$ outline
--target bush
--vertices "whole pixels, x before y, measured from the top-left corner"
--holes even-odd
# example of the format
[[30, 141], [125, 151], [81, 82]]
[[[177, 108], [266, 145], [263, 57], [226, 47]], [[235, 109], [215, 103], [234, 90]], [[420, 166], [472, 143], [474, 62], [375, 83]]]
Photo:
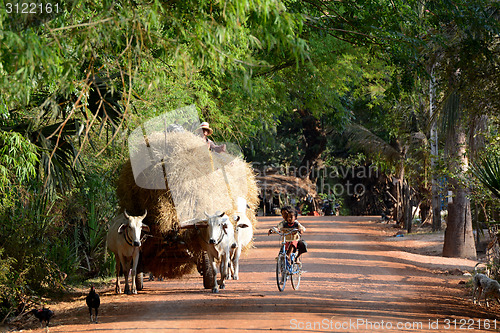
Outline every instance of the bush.
[[51, 244], [48, 231], [53, 224], [54, 219], [51, 215], [52, 207], [47, 196], [43, 194], [39, 194], [35, 191], [29, 192], [21, 187], [16, 187], [16, 191], [12, 189], [2, 201], [3, 206], [0, 210], [0, 239], [4, 240], [0, 250], [0, 286], [2, 290], [0, 295], [1, 301], [1, 315], [5, 316], [21, 306], [26, 298], [38, 293], [61, 288], [65, 275], [61, 271], [56, 263], [48, 259], [47, 254]]
[[117, 209], [117, 202], [112, 179], [108, 179], [98, 174], [91, 174], [86, 176], [86, 179], [66, 202], [63, 214], [66, 238], [66, 242], [61, 242], [59, 247], [61, 252], [66, 252], [71, 253], [73, 260], [78, 262], [78, 270], [70, 272], [75, 275], [70, 278], [93, 278], [99, 276], [106, 276], [110, 274], [106, 245], [106, 238], [109, 221], [115, 216]]

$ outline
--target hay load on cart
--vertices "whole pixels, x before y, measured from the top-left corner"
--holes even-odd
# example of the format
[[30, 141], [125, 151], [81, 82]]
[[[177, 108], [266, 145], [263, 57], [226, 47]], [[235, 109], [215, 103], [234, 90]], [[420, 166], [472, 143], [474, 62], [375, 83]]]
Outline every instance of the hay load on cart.
[[124, 164], [118, 182], [117, 193], [121, 207], [131, 214], [143, 214], [146, 209], [148, 213], [144, 222], [150, 227], [150, 232], [143, 244], [139, 271], [152, 273], [156, 276], [175, 278], [191, 272], [203, 260], [203, 251], [200, 244], [199, 231], [193, 228], [181, 228], [182, 225], [205, 218], [205, 211], [212, 215], [217, 211], [224, 211], [231, 219], [237, 208], [238, 197], [245, 198], [249, 207], [247, 214], [255, 229], [256, 220], [255, 214], [258, 204], [258, 191], [254, 174], [252, 169], [237, 152], [229, 147], [228, 152], [216, 153], [209, 150], [207, 145], [197, 133], [199, 122], [182, 116], [184, 123], [176, 119], [174, 127], [172, 119], [154, 119], [154, 124], [146, 124], [135, 132], [136, 136], [129, 139], [130, 159]]

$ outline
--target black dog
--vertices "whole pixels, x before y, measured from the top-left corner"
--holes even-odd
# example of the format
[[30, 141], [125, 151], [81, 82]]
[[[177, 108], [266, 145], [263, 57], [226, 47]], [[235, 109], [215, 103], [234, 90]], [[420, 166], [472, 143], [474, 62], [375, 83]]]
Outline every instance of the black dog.
[[43, 309], [34, 309], [30, 311], [35, 317], [39, 319], [42, 329], [43, 327], [43, 322], [46, 322], [46, 327], [48, 327], [50, 319], [54, 314], [52, 310], [45, 308], [41, 308]]

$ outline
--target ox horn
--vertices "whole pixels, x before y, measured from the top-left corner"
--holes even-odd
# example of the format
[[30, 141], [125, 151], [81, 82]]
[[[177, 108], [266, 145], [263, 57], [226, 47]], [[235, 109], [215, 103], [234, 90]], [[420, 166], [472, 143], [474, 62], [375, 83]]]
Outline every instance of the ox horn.
[[144, 219], [147, 215], [147, 210], [146, 208], [144, 215], [141, 216], [141, 219]]
[[130, 216], [129, 215], [126, 210], [125, 208], [123, 215], [124, 213], [124, 215], [128, 220]]
[[204, 213], [207, 217], [211, 217], [210, 216], [205, 210]]

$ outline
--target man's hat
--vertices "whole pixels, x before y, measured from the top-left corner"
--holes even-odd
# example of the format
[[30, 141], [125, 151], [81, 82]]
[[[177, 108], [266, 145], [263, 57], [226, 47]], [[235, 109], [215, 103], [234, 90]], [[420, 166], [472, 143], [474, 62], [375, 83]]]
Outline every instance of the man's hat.
[[200, 126], [200, 128], [201, 130], [206, 129], [210, 132], [209, 133], [208, 135], [210, 135], [214, 132], [213, 131], [209, 126], [209, 123], [207, 122], [202, 122]]

